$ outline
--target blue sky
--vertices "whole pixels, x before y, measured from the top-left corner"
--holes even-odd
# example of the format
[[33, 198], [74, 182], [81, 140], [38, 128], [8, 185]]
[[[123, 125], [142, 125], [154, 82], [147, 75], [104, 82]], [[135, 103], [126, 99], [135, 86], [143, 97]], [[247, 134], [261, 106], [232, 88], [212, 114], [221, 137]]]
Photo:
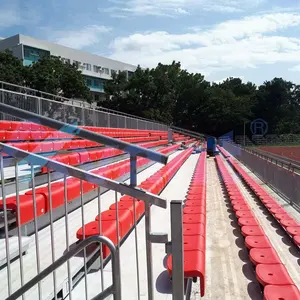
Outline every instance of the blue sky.
[[209, 81], [220, 81], [229, 76], [240, 77], [245, 81], [249, 80], [259, 84], [276, 76], [291, 80], [300, 84], [300, 2], [296, 0], [162, 0], [49, 0], [45, 1], [35, 0], [0, 0], [0, 37], [6, 37], [19, 33], [55, 42], [78, 49], [146, 67], [154, 67], [158, 62], [169, 63], [173, 60], [180, 61], [183, 67], [190, 71], [203, 73]]

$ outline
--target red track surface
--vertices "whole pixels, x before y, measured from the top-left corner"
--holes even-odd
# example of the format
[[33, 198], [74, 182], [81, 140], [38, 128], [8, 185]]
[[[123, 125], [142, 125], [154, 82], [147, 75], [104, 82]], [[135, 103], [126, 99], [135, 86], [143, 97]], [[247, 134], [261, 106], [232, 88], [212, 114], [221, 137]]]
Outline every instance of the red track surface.
[[300, 162], [300, 146], [264, 146], [262, 147], [258, 147], [258, 149], [278, 155], [284, 157]]

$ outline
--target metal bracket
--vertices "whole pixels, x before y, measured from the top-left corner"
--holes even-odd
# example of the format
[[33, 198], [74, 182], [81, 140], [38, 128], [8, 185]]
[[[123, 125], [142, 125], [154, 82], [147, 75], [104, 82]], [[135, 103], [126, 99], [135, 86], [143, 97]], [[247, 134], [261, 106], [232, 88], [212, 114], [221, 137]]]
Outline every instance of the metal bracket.
[[151, 242], [151, 243], [164, 244], [168, 242], [168, 234], [166, 233], [151, 233], [149, 237]]
[[169, 241], [165, 244], [165, 253], [168, 255], [172, 253], [172, 243], [173, 242]]

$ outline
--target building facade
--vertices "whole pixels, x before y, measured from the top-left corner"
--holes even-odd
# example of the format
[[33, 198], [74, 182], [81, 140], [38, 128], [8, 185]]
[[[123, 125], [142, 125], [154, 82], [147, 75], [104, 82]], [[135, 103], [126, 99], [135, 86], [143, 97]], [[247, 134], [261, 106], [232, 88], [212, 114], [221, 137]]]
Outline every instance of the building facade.
[[113, 72], [125, 71], [129, 79], [136, 69], [136, 66], [124, 63], [93, 54], [74, 49], [46, 41], [37, 39], [19, 34], [14, 36], [0, 39], [0, 51], [3, 51], [7, 49], [11, 50], [15, 56], [22, 60], [24, 65], [30, 65], [35, 62], [38, 61], [41, 56], [48, 55], [59, 56], [64, 61], [73, 64], [73, 63], [77, 64], [82, 73], [85, 78], [86, 83], [93, 95], [94, 100], [97, 101], [102, 97], [104, 97], [104, 81], [111, 79]]

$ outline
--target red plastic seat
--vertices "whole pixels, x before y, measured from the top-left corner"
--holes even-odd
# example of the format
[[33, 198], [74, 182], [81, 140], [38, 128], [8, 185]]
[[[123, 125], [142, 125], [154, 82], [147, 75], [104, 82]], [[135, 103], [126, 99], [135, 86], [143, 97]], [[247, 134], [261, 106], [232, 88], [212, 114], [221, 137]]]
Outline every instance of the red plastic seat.
[[11, 123], [13, 122], [9, 121], [0, 121], [0, 130], [11, 130]]
[[265, 235], [260, 235], [262, 236], [247, 236], [245, 239], [245, 244], [248, 249], [257, 248], [271, 248], [272, 246], [269, 240]]
[[192, 207], [192, 206], [190, 207], [184, 207], [183, 212], [183, 214], [197, 214], [195, 215], [201, 214], [205, 214], [206, 209], [205, 208], [204, 206], [196, 206]]
[[191, 236], [196, 235], [201, 235], [205, 236], [205, 225], [202, 223], [184, 223], [183, 226], [183, 235]]
[[281, 209], [282, 208], [279, 204], [275, 203], [271, 203], [270, 205], [269, 203], [265, 205], [269, 210], [272, 209]]
[[259, 226], [259, 224], [256, 218], [254, 217], [250, 218], [239, 218], [238, 220], [238, 224], [241, 226], [247, 226], [245, 225], [252, 226]]
[[241, 199], [242, 200], [235, 200], [231, 201], [231, 203], [233, 206], [236, 205], [247, 205], [247, 202], [246, 201]]
[[234, 205], [233, 208], [234, 211], [246, 211], [250, 209], [248, 205]]
[[259, 236], [264, 235], [264, 232], [260, 226], [243, 226], [242, 225], [241, 230], [242, 235], [246, 237], [247, 236]]
[[300, 293], [298, 289], [295, 285], [279, 285], [281, 286], [275, 285], [267, 285], [264, 289], [264, 300], [300, 300]]
[[[29, 222], [34, 220], [34, 212], [33, 199], [32, 195], [24, 194], [26, 195], [21, 195], [19, 196], [20, 206], [20, 217], [19, 221], [16, 217], [17, 225], [23, 225]], [[36, 194], [36, 202], [37, 216], [40, 216], [46, 213], [46, 200], [44, 196], [40, 194]], [[13, 197], [9, 197], [6, 199], [6, 203], [7, 209], [13, 210], [16, 214], [17, 216], [17, 200], [16, 196], [11, 196]], [[3, 209], [3, 202], [1, 199], [0, 204], [0, 209]]]
[[[196, 251], [185, 251], [184, 254], [184, 277], [187, 278], [200, 278], [201, 286], [200, 288], [201, 292], [201, 296], [204, 296], [205, 286], [205, 255], [202, 251], [198, 251], [194, 250]], [[172, 274], [172, 256], [170, 255], [167, 260], [167, 268], [170, 275]]]
[[252, 248], [250, 251], [249, 256], [252, 263], [256, 265], [259, 264], [279, 264], [282, 262], [281, 261], [278, 255], [274, 249], [272, 248]]
[[[96, 235], [103, 235], [110, 239], [114, 244], [115, 245], [117, 244], [117, 240], [118, 240], [117, 236], [116, 223], [115, 221], [101, 221], [101, 227], [102, 231], [100, 234], [99, 227], [99, 221], [94, 221], [84, 225], [84, 233], [82, 227], [79, 228], [76, 234], [76, 235], [79, 240], [83, 240], [85, 238]], [[103, 244], [102, 243], [103, 254], [103, 258], [105, 258], [109, 255], [109, 251], [108, 247]]]
[[[134, 220], [133, 220], [131, 212], [128, 210], [123, 210], [118, 209], [119, 229], [121, 231], [120, 234], [121, 238], [122, 238], [129, 232], [133, 225]], [[108, 210], [101, 213], [101, 221], [115, 221], [116, 223], [117, 219], [116, 210]], [[97, 215], [95, 219], [95, 221], [99, 221], [99, 215]]]
[[293, 237], [293, 240], [296, 245], [300, 246], [300, 235], [297, 235]]
[[275, 208], [277, 207], [273, 208], [269, 209], [269, 210], [273, 215], [277, 214], [281, 214], [288, 213], [282, 208]]
[[186, 201], [185, 202], [185, 207], [192, 207], [201, 206], [205, 206], [205, 200], [200, 201], [198, 200], [199, 201], [195, 200], [188, 200]]
[[300, 235], [300, 226], [294, 226], [292, 227], [287, 227], [286, 230], [287, 231], [289, 235], [293, 236], [298, 235]]
[[275, 285], [279, 286], [286, 285], [293, 285], [293, 282], [288, 273], [284, 265], [282, 264], [258, 264], [256, 267], [256, 277], [259, 282], [264, 286], [269, 285]]
[[206, 241], [204, 236], [200, 235], [197, 236], [197, 237], [189, 235], [184, 235], [183, 237], [184, 251], [191, 251], [196, 250], [200, 251], [205, 252], [206, 248]]
[[[120, 200], [118, 203], [118, 209], [121, 210], [128, 210], [131, 212], [132, 216], [133, 219], [134, 217], [134, 208], [133, 201], [122, 201], [122, 199], [120, 199]], [[136, 220], [137, 220], [143, 215], [144, 211], [144, 202], [135, 200], [136, 216]], [[116, 210], [116, 202], [109, 207], [110, 210]]]
[[293, 219], [282, 219], [281, 218], [280, 223], [283, 227], [293, 227], [300, 226], [300, 224]]
[[290, 215], [289, 215], [286, 213], [277, 213], [279, 214], [275, 214], [274, 217], [278, 220], [289, 220], [291, 219]]
[[250, 211], [245, 210], [247, 211], [237, 211], [236, 213], [236, 217], [239, 218], [252, 218], [254, 217], [254, 213], [253, 215], [252, 211], [248, 210]]
[[[52, 208], [55, 208], [59, 206], [63, 205], [64, 201], [64, 187], [62, 183], [57, 183], [57, 185], [53, 184], [51, 184], [51, 194], [52, 204]], [[49, 212], [51, 208], [50, 207], [50, 202], [48, 190], [48, 187], [41, 187], [43, 188], [39, 188], [35, 189], [35, 193], [36, 195], [40, 194], [44, 196], [46, 201], [46, 212]], [[28, 195], [32, 195], [32, 190], [29, 191], [24, 194]], [[58, 185], [61, 184], [60, 186]]]
[[206, 218], [204, 214], [200, 213], [198, 214], [184, 214], [183, 217], [183, 224], [196, 224], [200, 223], [205, 224]]

